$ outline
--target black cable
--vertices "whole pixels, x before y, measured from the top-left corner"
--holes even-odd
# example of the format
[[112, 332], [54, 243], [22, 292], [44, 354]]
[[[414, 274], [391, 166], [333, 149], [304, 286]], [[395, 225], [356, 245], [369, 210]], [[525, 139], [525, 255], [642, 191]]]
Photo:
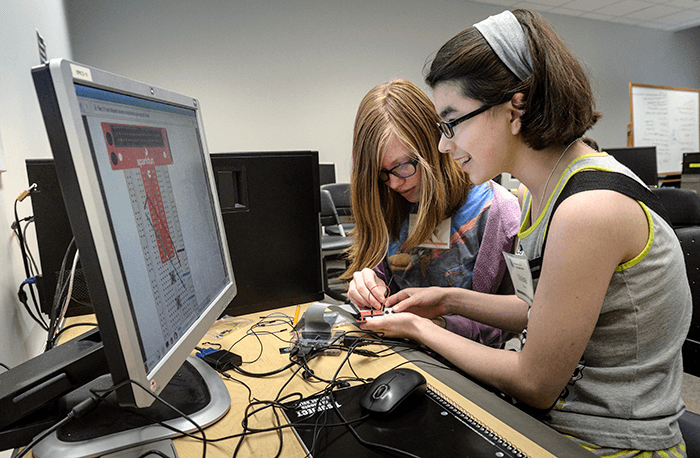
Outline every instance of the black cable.
[[241, 385], [248, 391], [248, 403], [252, 402], [253, 397], [252, 393], [252, 389], [246, 384], [242, 381], [235, 378], [225, 372], [219, 372], [220, 375], [224, 377], [233, 382], [239, 383]]
[[201, 433], [201, 437], [197, 437], [184, 431], [179, 431], [163, 422], [158, 421], [157, 423], [162, 426], [180, 433], [189, 437], [193, 437], [202, 441], [202, 458], [206, 458], [206, 453], [207, 439], [203, 428], [186, 414], [182, 412], [177, 408], [165, 400], [148, 389], [139, 382], [134, 380], [127, 380], [109, 388], [100, 390], [95, 389], [91, 389], [90, 392], [101, 400], [104, 400], [107, 395], [112, 392], [115, 391], [128, 384], [134, 384], [167, 407], [194, 425], [197, 430]]
[[[32, 215], [27, 221], [23, 229], [20, 229], [24, 243], [26, 254], [29, 260], [30, 272], [34, 278], [40, 278], [40, 273], [37, 266], [28, 244], [26, 237], [26, 232], [27, 228], [30, 224], [34, 222], [34, 218]], [[41, 320], [44, 324], [43, 328], [48, 330], [48, 325], [45, 321], [42, 315], [40, 304], [38, 300], [34, 300], [34, 309], [37, 315]]]
[[8, 371], [12, 370], [11, 369], [9, 366], [1, 362], [0, 363], [0, 367], [2, 367]]
[[233, 370], [234, 370], [242, 374], [247, 376], [260, 378], [278, 374], [292, 367], [297, 363], [291, 362], [285, 366], [275, 370], [265, 373], [253, 373], [243, 370], [241, 367], [233, 365]]
[[[28, 314], [40, 327], [46, 331], [48, 331], [48, 326], [43, 320], [41, 316], [37, 317], [31, 309], [28, 303], [28, 298], [26, 293], [24, 290], [24, 286], [33, 284], [36, 278], [32, 277], [27, 279], [21, 284], [17, 294], [18, 294], [18, 299], [24, 307]], [[30, 290], [31, 292], [31, 285]]]
[[[26, 246], [20, 223], [17, 206], [18, 202], [20, 202], [37, 187], [34, 183], [29, 189], [20, 194], [14, 201], [14, 213], [15, 221], [12, 228], [18, 238], [19, 245], [26, 278], [32, 277], [30, 267], [28, 262], [25, 248]], [[35, 305], [38, 303], [34, 289], [30, 284], [29, 289], [30, 295]], [[47, 329], [45, 322], [42, 328]], [[39, 314], [39, 319], [42, 319], [41, 314]], [[28, 309], [28, 304], [24, 306]], [[29, 219], [27, 218], [23, 220]]]
[[46, 437], [68, 422], [72, 421], [73, 417], [67, 416], [61, 420], [51, 427], [41, 433], [32, 440], [17, 456], [17, 458], [21, 458], [22, 457], [37, 444]]
[[76, 418], [80, 418], [91, 411], [94, 410], [101, 401], [100, 398], [93, 396], [83, 401], [71, 409], [71, 411], [61, 420], [35, 437], [15, 458], [21, 458], [42, 440], [62, 426]]

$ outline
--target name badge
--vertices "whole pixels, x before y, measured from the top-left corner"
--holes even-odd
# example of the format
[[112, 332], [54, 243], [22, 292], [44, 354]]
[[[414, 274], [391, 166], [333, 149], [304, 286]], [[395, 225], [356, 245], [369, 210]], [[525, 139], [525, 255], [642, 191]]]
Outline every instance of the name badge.
[[516, 296], [527, 303], [531, 307], [533, 302], [534, 294], [534, 290], [532, 277], [529, 264], [527, 257], [521, 254], [515, 254], [504, 252], [503, 253], [515, 290]]

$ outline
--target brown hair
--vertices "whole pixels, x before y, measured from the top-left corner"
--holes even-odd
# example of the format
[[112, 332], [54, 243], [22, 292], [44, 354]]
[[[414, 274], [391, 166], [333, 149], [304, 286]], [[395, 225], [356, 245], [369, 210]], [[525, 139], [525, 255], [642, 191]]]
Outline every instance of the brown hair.
[[418, 166], [421, 170], [421, 187], [416, 228], [403, 245], [403, 249], [410, 249], [425, 241], [436, 230], [439, 223], [456, 212], [466, 200], [470, 183], [468, 177], [448, 155], [439, 153], [438, 146], [440, 135], [436, 125], [439, 120], [432, 102], [425, 93], [412, 83], [403, 79], [397, 79], [373, 88], [362, 100], [356, 116], [353, 139], [351, 185], [352, 209], [356, 225], [351, 234], [355, 241], [348, 253], [350, 264], [342, 278], [350, 278], [354, 272], [367, 267], [372, 268], [379, 264], [386, 254], [390, 238], [398, 239], [402, 222], [408, 217], [410, 206], [408, 201], [379, 180], [379, 174], [386, 145], [393, 138], [400, 140], [419, 162]]
[[521, 133], [524, 140], [531, 148], [539, 150], [554, 145], [565, 145], [580, 137], [597, 122], [602, 115], [595, 110], [594, 96], [587, 76], [580, 62], [567, 47], [551, 25], [540, 14], [524, 10], [513, 10], [514, 14], [525, 32], [533, 62], [533, 73], [523, 81], [519, 80], [498, 57], [478, 30], [472, 26], [458, 34], [441, 47], [432, 62], [425, 78], [428, 85], [434, 89], [439, 83], [450, 81], [458, 84], [463, 95], [489, 105], [496, 105], [510, 101], [516, 93], [522, 93], [524, 97]]

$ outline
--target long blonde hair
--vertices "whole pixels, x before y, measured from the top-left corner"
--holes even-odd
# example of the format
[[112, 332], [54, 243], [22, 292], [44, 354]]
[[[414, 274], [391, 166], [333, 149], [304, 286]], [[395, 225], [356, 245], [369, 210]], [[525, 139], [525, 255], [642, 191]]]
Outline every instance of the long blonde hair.
[[422, 243], [435, 233], [439, 223], [456, 212], [466, 200], [470, 182], [467, 175], [461, 170], [448, 154], [441, 154], [438, 149], [440, 134], [437, 128], [438, 117], [433, 104], [426, 94], [410, 81], [397, 79], [373, 88], [361, 101], [356, 117], [353, 138], [351, 184], [352, 210], [356, 225], [351, 234], [355, 242], [348, 252], [349, 268], [341, 278], [349, 279], [353, 273], [366, 267], [373, 268], [379, 264], [386, 254], [390, 239], [398, 239], [402, 222], [409, 216], [410, 203], [399, 194], [380, 181], [378, 177], [387, 143], [393, 138], [400, 140], [419, 162], [421, 170], [421, 187], [416, 228], [409, 236], [402, 248], [408, 250]]

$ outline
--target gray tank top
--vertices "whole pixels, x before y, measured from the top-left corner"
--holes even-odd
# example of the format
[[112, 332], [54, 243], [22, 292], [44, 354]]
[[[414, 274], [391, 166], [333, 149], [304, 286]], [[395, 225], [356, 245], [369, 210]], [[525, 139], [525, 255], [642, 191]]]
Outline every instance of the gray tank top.
[[[559, 431], [602, 446], [627, 449], [658, 450], [674, 446], [682, 440], [677, 420], [686, 408], [680, 396], [683, 373], [681, 350], [691, 320], [692, 302], [682, 251], [672, 228], [657, 214], [640, 202], [651, 223], [647, 248], [634, 259], [619, 266], [611, 279], [597, 324], [576, 370], [545, 422]], [[526, 193], [523, 206], [518, 250], [532, 260], [541, 256], [542, 244], [556, 199], [570, 177], [585, 169], [612, 171], [630, 176], [643, 184], [630, 170], [605, 153], [595, 153], [577, 159], [570, 163], [547, 202], [546, 210], [530, 225], [531, 195]]]

